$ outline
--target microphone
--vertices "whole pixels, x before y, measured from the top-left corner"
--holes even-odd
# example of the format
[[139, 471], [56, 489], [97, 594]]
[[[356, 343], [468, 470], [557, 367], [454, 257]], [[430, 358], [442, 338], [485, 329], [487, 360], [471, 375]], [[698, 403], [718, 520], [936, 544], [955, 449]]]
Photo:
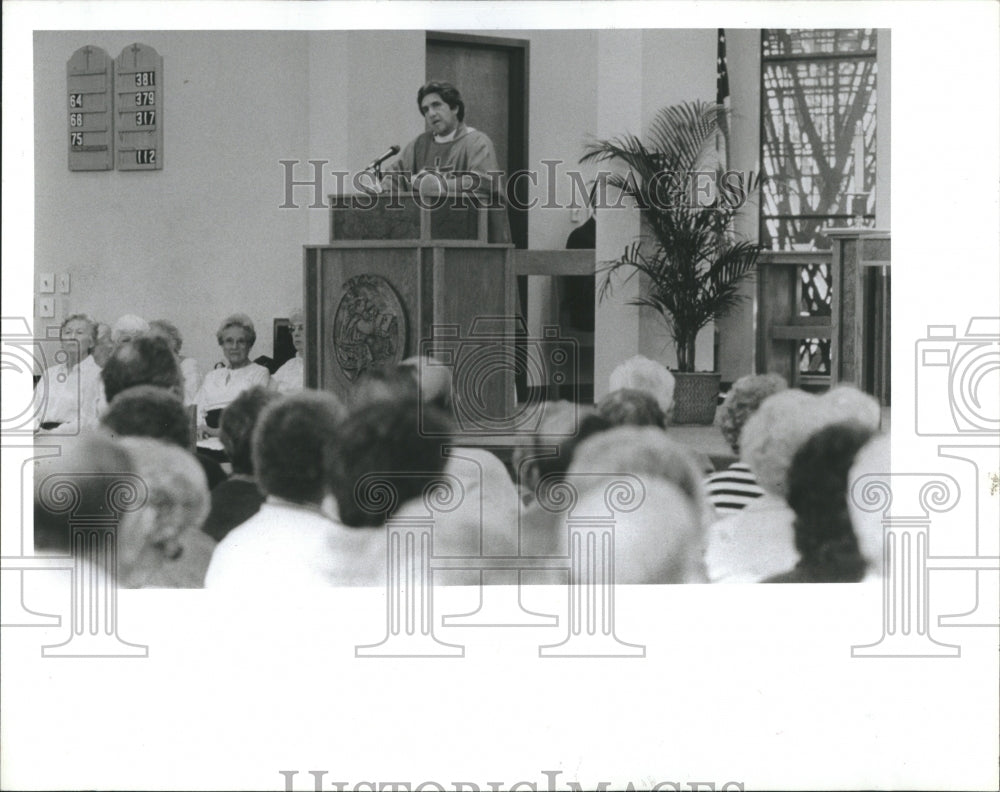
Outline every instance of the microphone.
[[367, 169], [377, 170], [382, 163], [392, 157], [398, 154], [400, 150], [399, 145], [392, 145], [388, 150], [371, 162]]

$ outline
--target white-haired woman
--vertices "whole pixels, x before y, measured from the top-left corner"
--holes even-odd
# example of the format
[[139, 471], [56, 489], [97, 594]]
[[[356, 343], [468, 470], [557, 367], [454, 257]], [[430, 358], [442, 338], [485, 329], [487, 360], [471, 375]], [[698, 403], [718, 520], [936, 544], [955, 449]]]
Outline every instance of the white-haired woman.
[[303, 355], [305, 334], [304, 313], [300, 308], [291, 313], [289, 319], [293, 345], [296, 353], [294, 357], [287, 361], [276, 371], [271, 380], [271, 388], [281, 393], [288, 394], [300, 391], [304, 388], [304, 362]]
[[90, 427], [94, 421], [93, 405], [100, 383], [100, 369], [94, 361], [91, 352], [96, 342], [96, 323], [85, 314], [72, 314], [64, 320], [60, 329], [60, 352], [57, 358], [62, 361], [46, 369], [35, 390], [33, 409], [36, 430], [48, 431], [58, 429], [62, 432], [74, 433], [81, 427]]
[[254, 386], [268, 386], [270, 375], [268, 369], [251, 361], [249, 355], [256, 340], [255, 328], [250, 318], [244, 314], [233, 314], [222, 321], [216, 335], [225, 359], [225, 365], [207, 373], [195, 399], [197, 411], [198, 435], [201, 439], [218, 436], [221, 412], [243, 391]]

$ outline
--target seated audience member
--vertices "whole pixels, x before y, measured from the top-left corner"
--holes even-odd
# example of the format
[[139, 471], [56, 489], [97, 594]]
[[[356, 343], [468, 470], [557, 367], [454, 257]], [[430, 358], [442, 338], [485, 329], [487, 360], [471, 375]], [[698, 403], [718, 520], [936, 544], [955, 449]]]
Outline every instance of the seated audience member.
[[666, 429], [666, 417], [659, 404], [651, 393], [629, 388], [621, 388], [606, 395], [596, 406], [598, 414], [604, 417], [614, 426], [651, 426]]
[[200, 386], [201, 379], [197, 360], [180, 355], [183, 339], [176, 325], [167, 320], [160, 319], [149, 322], [149, 334], [163, 337], [167, 340], [177, 360], [184, 382], [184, 395], [183, 400], [185, 405], [193, 404]]
[[862, 556], [848, 513], [848, 474], [858, 452], [872, 438], [872, 430], [859, 422], [829, 424], [811, 437], [796, 453], [789, 468], [787, 501], [794, 512], [795, 547], [800, 558], [794, 569], [768, 578], [763, 582], [802, 583], [859, 582], [865, 574], [866, 559]]
[[[128, 452], [117, 442], [101, 433], [87, 433], [63, 441], [61, 455], [41, 458], [34, 464], [34, 544], [36, 555], [61, 556], [73, 553], [70, 524], [71, 512], [59, 510], [66, 505], [66, 491], [57, 489], [63, 481], [70, 480], [79, 499], [73, 511], [82, 515], [110, 515], [107, 497], [108, 488], [116, 482], [137, 476], [136, 466]], [[133, 515], [127, 515], [122, 519], [128, 519]]]
[[96, 326], [96, 343], [92, 353], [95, 362], [99, 368], [103, 368], [114, 348], [112, 340], [112, 329], [106, 322], [98, 322]]
[[587, 479], [604, 480], [619, 473], [635, 475], [645, 482], [651, 479], [662, 479], [676, 486], [689, 500], [694, 515], [701, 526], [706, 526], [715, 518], [706, 496], [698, 466], [690, 450], [654, 427], [638, 427], [626, 426], [611, 429], [597, 434], [580, 443], [575, 451], [566, 476], [579, 487], [586, 486]]
[[223, 320], [217, 332], [217, 340], [225, 358], [225, 366], [208, 372], [204, 378], [195, 400], [198, 409], [197, 424], [199, 438], [217, 437], [219, 432], [219, 420], [222, 411], [241, 392], [251, 387], [268, 385], [270, 377], [267, 368], [251, 361], [249, 355], [256, 340], [256, 333], [252, 321], [244, 314], [233, 314]]
[[534, 555], [537, 547], [543, 555], [545, 543], [563, 516], [559, 510], [552, 508], [550, 495], [559, 492], [558, 486], [564, 479], [574, 458], [577, 447], [588, 439], [610, 430], [612, 426], [608, 420], [590, 409], [567, 402], [553, 402], [545, 405], [545, 411], [538, 432], [532, 439], [532, 444], [515, 448], [513, 461], [519, 484], [520, 509], [518, 529], [521, 546], [527, 555]]
[[417, 356], [413, 356], [402, 361], [399, 369], [410, 373], [417, 385], [421, 402], [435, 407], [448, 415], [453, 407], [453, 385], [451, 368], [434, 358]]
[[[393, 516], [409, 502], [420, 498], [429, 483], [445, 480], [445, 459], [441, 453], [441, 438], [451, 430], [450, 422], [441, 412], [430, 406], [423, 409], [423, 417], [419, 416], [417, 400], [397, 399], [376, 401], [353, 410], [341, 426], [336, 447], [332, 477], [333, 488], [342, 522], [351, 527], [382, 527], [387, 517]], [[370, 476], [374, 479], [384, 475], [391, 483], [395, 495], [387, 500], [379, 499], [388, 505], [386, 511], [378, 511], [374, 502], [368, 503], [363, 496]]]
[[[625, 583], [661, 583], [704, 582], [705, 528], [711, 518], [698, 467], [689, 451], [657, 428], [625, 426], [601, 432], [579, 443], [563, 481], [553, 489], [539, 491], [539, 505], [558, 514], [558, 518], [522, 536], [523, 546], [529, 555], [569, 555], [569, 529], [573, 526], [566, 509], [572, 509], [572, 516], [609, 516], [606, 491], [617, 479], [627, 483], [615, 492], [629, 495], [617, 501], [635, 507], [615, 512], [615, 581]], [[559, 574], [530, 575], [546, 582], [556, 582]], [[565, 486], [571, 487], [577, 497], [565, 497]]]
[[111, 328], [111, 340], [113, 348], [132, 341], [145, 334], [149, 329], [149, 324], [143, 318], [130, 314], [126, 314], [118, 319]]
[[824, 412], [828, 417], [828, 423], [851, 421], [857, 422], [873, 431], [877, 431], [881, 424], [881, 408], [879, 402], [872, 396], [849, 384], [838, 384], [822, 395], [821, 399], [823, 404]]
[[337, 429], [344, 417], [344, 407], [331, 393], [305, 390], [274, 402], [260, 415], [253, 439], [253, 461], [258, 481], [267, 498], [257, 513], [227, 534], [216, 548], [206, 578], [206, 587], [239, 591], [244, 595], [263, 590], [271, 593], [340, 585], [384, 585], [386, 552], [382, 531], [357, 531], [340, 522], [331, 492], [336, 463], [343, 463]]
[[765, 399], [758, 410], [746, 422], [740, 437], [741, 459], [748, 465], [765, 494], [740, 511], [721, 520], [710, 528], [706, 558], [709, 577], [712, 582], [754, 582], [780, 573], [793, 566], [798, 560], [794, 548], [794, 513], [786, 502], [788, 470], [795, 453], [813, 434], [829, 424], [844, 421], [846, 412], [857, 416], [873, 431], [876, 427], [872, 423], [879, 411], [870, 409], [873, 398], [849, 386], [840, 386], [820, 397], [795, 389], [783, 390]]
[[211, 510], [202, 530], [217, 541], [221, 541], [229, 531], [256, 514], [264, 500], [255, 477], [252, 456], [252, 437], [260, 414], [266, 406], [280, 399], [280, 395], [275, 391], [256, 386], [243, 392], [223, 411], [220, 424], [220, 437], [232, 466], [232, 473], [229, 478], [213, 489], [211, 495]]
[[304, 312], [299, 309], [292, 312], [289, 319], [295, 356], [283, 364], [273, 375], [270, 383], [271, 387], [281, 393], [288, 394], [302, 390], [304, 386], [304, 361], [303, 356], [305, 337]]
[[350, 395], [349, 407], [353, 409], [378, 401], [405, 399], [416, 402], [419, 392], [412, 370], [403, 366], [379, 365], [366, 368], [358, 378]]
[[591, 408], [565, 401], [554, 401], [541, 404], [542, 416], [537, 430], [524, 445], [516, 446], [511, 457], [521, 501], [530, 506], [542, 481], [553, 483], [569, 469], [575, 447], [588, 437], [611, 428], [611, 423]]
[[609, 391], [611, 392], [624, 388], [643, 391], [651, 394], [656, 400], [664, 414], [666, 424], [669, 425], [673, 409], [675, 379], [668, 369], [662, 365], [641, 355], [636, 355], [617, 366], [612, 372], [609, 378]]
[[798, 560], [794, 548], [793, 513], [785, 500], [787, 470], [797, 448], [824, 424], [819, 397], [797, 389], [787, 389], [768, 397], [744, 425], [740, 438], [741, 460], [747, 464], [764, 494], [738, 512], [720, 520], [710, 527], [706, 559], [710, 582], [744, 583], [755, 582], [788, 569]]
[[859, 451], [849, 472], [847, 495], [848, 511], [861, 554], [866, 561], [864, 582], [882, 582], [885, 575], [885, 529], [883, 523], [882, 510], [870, 511], [859, 508], [859, 502], [863, 496], [860, 488], [874, 485], [874, 481], [861, 482], [862, 477], [876, 477], [882, 485], [889, 487], [890, 461], [890, 439], [888, 435], [877, 435]]
[[134, 518], [123, 524], [118, 533], [118, 560], [125, 573], [119, 576], [119, 585], [123, 588], [201, 588], [215, 544], [213, 540], [199, 530], [209, 510], [209, 494], [204, 472], [191, 454], [174, 445], [144, 437], [126, 437], [120, 443], [130, 455], [147, 489], [147, 500]]
[[[619, 584], [678, 584], [707, 582], [703, 558], [705, 543], [704, 528], [688, 495], [669, 481], [655, 477], [644, 478], [643, 501], [635, 511], [615, 513], [614, 548], [614, 583]], [[608, 511], [603, 488], [585, 490], [573, 511], [581, 515], [606, 515]], [[564, 517], [560, 527], [563, 546], [559, 548], [558, 555], [569, 555], [568, 541], [573, 525]]]
[[[742, 376], [732, 385], [716, 415], [715, 422], [736, 456], [740, 455], [740, 434], [745, 423], [767, 397], [788, 387], [784, 378], [777, 374]], [[720, 517], [737, 512], [764, 494], [749, 468], [743, 461], [736, 461], [725, 470], [714, 472], [707, 477], [706, 484], [709, 499]]]
[[96, 325], [86, 314], [72, 314], [64, 320], [60, 329], [60, 344], [63, 361], [46, 369], [36, 387], [32, 409], [35, 417], [35, 430], [50, 431], [62, 427], [61, 433], [73, 433], [94, 424], [93, 405], [100, 386], [100, 370], [91, 353], [96, 343]]
[[[192, 446], [190, 420], [188, 412], [174, 391], [152, 385], [143, 385], [130, 388], [115, 396], [102, 418], [102, 426], [114, 437], [143, 437], [161, 440], [189, 452]], [[217, 461], [195, 453], [195, 459], [202, 468], [210, 490], [225, 480], [226, 475]]]
[[[517, 525], [518, 493], [507, 469], [496, 455], [485, 449], [464, 443], [460, 445], [447, 443], [442, 450], [446, 457], [444, 473], [455, 477], [463, 486], [464, 496], [461, 506], [449, 517], [447, 529], [439, 532], [436, 546], [444, 554], [449, 546], [460, 548], [463, 553], [473, 552], [494, 555], [517, 554]], [[399, 370], [413, 377], [422, 407], [438, 411], [445, 416], [450, 416], [452, 409], [452, 382], [451, 369], [437, 360], [425, 357], [413, 357], [402, 362]]]
[[117, 346], [101, 371], [104, 398], [107, 405], [122, 391], [140, 385], [151, 385], [168, 390], [182, 399], [183, 393], [182, 376], [173, 353], [165, 339], [157, 337], [141, 336]]

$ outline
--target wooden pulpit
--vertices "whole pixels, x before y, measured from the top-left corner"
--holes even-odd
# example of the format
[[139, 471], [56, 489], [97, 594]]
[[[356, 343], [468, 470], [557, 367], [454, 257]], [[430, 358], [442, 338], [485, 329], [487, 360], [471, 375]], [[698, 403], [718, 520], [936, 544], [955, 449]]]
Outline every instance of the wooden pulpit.
[[304, 246], [306, 345], [306, 386], [330, 391], [346, 401], [370, 367], [395, 364], [414, 355], [430, 355], [453, 372], [455, 420], [460, 433], [486, 434], [491, 427], [499, 434], [514, 408], [515, 337], [513, 255], [505, 209], [478, 207], [452, 196], [435, 206], [409, 193], [331, 197], [330, 244]]

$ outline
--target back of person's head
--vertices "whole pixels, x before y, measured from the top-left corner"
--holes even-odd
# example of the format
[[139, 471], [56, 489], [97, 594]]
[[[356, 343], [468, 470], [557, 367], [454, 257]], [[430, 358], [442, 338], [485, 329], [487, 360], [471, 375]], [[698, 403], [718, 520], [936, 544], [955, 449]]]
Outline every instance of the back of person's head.
[[828, 577], [830, 582], [856, 582], [864, 575], [864, 564], [848, 514], [848, 474], [858, 452], [872, 437], [873, 430], [857, 421], [827, 425], [810, 437], [794, 455], [788, 474], [788, 488], [787, 501], [795, 513], [795, 544], [804, 564]]
[[837, 384], [821, 396], [821, 405], [829, 423], [849, 421], [855, 421], [873, 430], [878, 430], [881, 420], [881, 408], [878, 400], [854, 386], [849, 384]]
[[675, 385], [675, 379], [668, 369], [656, 362], [641, 355], [635, 355], [617, 366], [612, 372], [609, 378], [609, 390], [614, 391], [625, 388], [643, 391], [651, 394], [656, 400], [664, 414], [669, 418], [673, 405]]
[[526, 443], [515, 448], [511, 459], [518, 482], [523, 491], [531, 492], [543, 478], [551, 482], [553, 477], [565, 473], [569, 467], [576, 447], [588, 437], [611, 428], [611, 422], [591, 408], [565, 401], [554, 401], [541, 404], [542, 415], [537, 432]]
[[133, 340], [122, 344], [116, 348], [102, 370], [101, 375], [104, 386], [106, 400], [110, 403], [120, 392], [138, 385], [152, 385], [171, 390], [179, 396], [183, 396], [183, 378], [175, 356], [166, 339], [159, 337], [139, 336]]
[[105, 365], [113, 350], [112, 331], [110, 326], [104, 322], [97, 322], [95, 328], [95, 344], [92, 353], [95, 362], [101, 367]]
[[68, 555], [71, 551], [70, 522], [71, 513], [63, 510], [70, 505], [77, 516], [115, 516], [108, 496], [109, 488], [117, 482], [134, 482], [137, 470], [134, 461], [119, 442], [95, 432], [64, 440], [61, 456], [44, 458], [35, 464], [34, 489], [34, 543], [36, 552], [43, 554]]
[[[644, 481], [641, 503], [624, 511], [614, 511], [614, 582], [622, 584], [669, 584], [702, 583], [707, 581], [703, 558], [706, 541], [704, 527], [688, 495], [671, 482], [658, 478], [651, 478]], [[608, 516], [608, 508], [604, 488], [598, 487], [584, 491], [573, 510], [575, 514], [589, 516]], [[558, 529], [567, 533], [577, 530], [570, 519], [564, 517]], [[587, 523], [581, 523], [584, 531], [589, 532]]]
[[740, 454], [740, 435], [743, 427], [747, 420], [760, 406], [764, 400], [773, 394], [788, 388], [787, 381], [780, 374], [747, 375], [736, 380], [731, 387], [716, 414], [715, 423], [736, 455]]
[[452, 409], [452, 392], [453, 386], [451, 369], [439, 360], [425, 356], [413, 356], [401, 362], [400, 367], [405, 371], [409, 371], [416, 380], [421, 400], [425, 404], [432, 405], [447, 413]]
[[219, 436], [229, 458], [234, 473], [248, 475], [253, 474], [253, 433], [261, 412], [270, 404], [281, 398], [279, 393], [264, 387], [256, 386], [242, 392], [223, 410], [220, 421], [220, 431]]
[[810, 436], [827, 422], [822, 410], [819, 397], [797, 389], [787, 389], [767, 397], [761, 404], [758, 410], [747, 419], [740, 436], [741, 460], [749, 466], [761, 488], [784, 499], [787, 491], [787, 472], [796, 451]]
[[460, 122], [464, 121], [465, 111], [465, 106], [461, 95], [457, 88], [448, 82], [434, 80], [425, 84], [418, 90], [417, 103], [419, 109], [424, 98], [430, 94], [438, 94], [445, 103], [453, 110], [457, 110], [457, 117]]
[[861, 555], [866, 561], [866, 580], [882, 579], [885, 571], [885, 531], [882, 511], [862, 509], [858, 503], [865, 495], [854, 487], [872, 486], [872, 481], [860, 482], [863, 477], [877, 477], [879, 486], [889, 487], [891, 442], [888, 435], [877, 435], [858, 452], [848, 475], [848, 512]]
[[596, 474], [595, 482], [616, 474], [630, 474], [638, 476], [644, 484], [657, 479], [669, 482], [680, 489], [689, 500], [693, 511], [700, 523], [706, 521], [710, 514], [703, 485], [702, 475], [689, 450], [655, 427], [638, 427], [626, 426], [611, 429], [595, 435], [580, 443], [576, 449], [566, 477], [573, 483], [579, 475], [581, 483]]
[[597, 405], [597, 412], [615, 426], [653, 426], [662, 429], [666, 429], [666, 415], [651, 393], [630, 388], [621, 388], [606, 395]]
[[149, 325], [145, 320], [138, 316], [130, 314], [126, 314], [118, 319], [111, 328], [111, 338], [113, 345], [117, 345], [134, 340], [146, 333], [149, 329]]
[[165, 319], [157, 319], [149, 322], [149, 327], [148, 334], [159, 336], [166, 338], [175, 354], [179, 354], [183, 343], [183, 338], [179, 330], [175, 324]]
[[418, 387], [412, 369], [389, 364], [369, 367], [360, 375], [350, 395], [350, 406], [353, 408], [377, 401], [396, 400], [414, 400], [418, 398]]
[[265, 493], [299, 504], [320, 504], [329, 491], [328, 473], [337, 440], [337, 429], [346, 412], [341, 402], [331, 392], [303, 391], [280, 399], [267, 406], [259, 416], [253, 435], [252, 459], [258, 483]]
[[[205, 474], [194, 455], [173, 445], [145, 437], [129, 437], [121, 441], [122, 446], [131, 455], [148, 491], [146, 503], [137, 519], [119, 531], [119, 573], [124, 585], [131, 587], [138, 585], [166, 559], [176, 558], [181, 551], [178, 539], [186, 530], [199, 530], [210, 510], [210, 497]], [[151, 556], [143, 551], [149, 549], [157, 550]]]
[[152, 385], [141, 385], [126, 389], [113, 398], [101, 420], [101, 424], [115, 437], [142, 437], [158, 439], [186, 449], [190, 447], [192, 441], [189, 415], [181, 400], [171, 391]]
[[[385, 518], [404, 503], [421, 495], [426, 485], [444, 470], [446, 460], [441, 450], [442, 440], [451, 430], [450, 420], [444, 414], [432, 407], [424, 407], [420, 415], [416, 399], [406, 400], [399, 399], [373, 402], [355, 409], [341, 425], [332, 468], [332, 486], [339, 508], [341, 521], [346, 525], [356, 527], [382, 525]], [[394, 506], [381, 513], [373, 511], [360, 490], [369, 474], [374, 477], [385, 476], [395, 491]]]

